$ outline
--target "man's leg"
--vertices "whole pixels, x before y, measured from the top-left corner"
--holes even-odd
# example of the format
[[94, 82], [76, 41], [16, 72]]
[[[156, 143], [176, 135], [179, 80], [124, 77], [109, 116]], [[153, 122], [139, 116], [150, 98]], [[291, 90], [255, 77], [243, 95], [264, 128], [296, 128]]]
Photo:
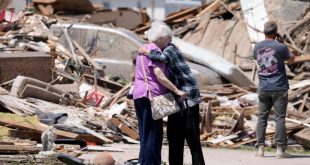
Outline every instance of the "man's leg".
[[195, 165], [205, 165], [200, 141], [199, 126], [199, 105], [196, 105], [192, 107], [187, 111], [186, 131], [186, 136], [185, 136], [191, 152], [192, 156], [192, 164]]
[[168, 117], [167, 134], [169, 145], [169, 164], [172, 165], [183, 165], [184, 146], [185, 130], [185, 123], [182, 112], [178, 112], [178, 113], [173, 114]]
[[288, 95], [287, 91], [281, 91], [277, 92], [274, 92], [273, 97], [274, 109], [275, 113], [276, 129], [275, 137], [277, 146], [279, 146], [285, 150], [287, 146], [287, 136], [285, 124], [285, 120], [287, 109], [288, 99]]
[[256, 131], [257, 143], [258, 146], [265, 145], [265, 133], [267, 125], [267, 121], [269, 116], [270, 111], [272, 107], [272, 99], [270, 95], [269, 96], [270, 92], [268, 91], [259, 91], [258, 95], [259, 101], [259, 107], [258, 105], [259, 111], [259, 115], [257, 123]]

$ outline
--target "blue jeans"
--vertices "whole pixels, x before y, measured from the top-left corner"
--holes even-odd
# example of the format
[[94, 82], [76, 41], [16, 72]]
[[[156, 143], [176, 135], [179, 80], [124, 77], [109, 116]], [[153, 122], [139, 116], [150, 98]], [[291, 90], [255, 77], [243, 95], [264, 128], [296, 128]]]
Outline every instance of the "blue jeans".
[[285, 120], [287, 108], [288, 100], [288, 92], [286, 91], [260, 91], [258, 92], [259, 104], [259, 116], [257, 124], [256, 133], [257, 141], [257, 145], [265, 145], [265, 135], [267, 124], [268, 118], [272, 107], [273, 107], [275, 116], [276, 127], [275, 134], [275, 138], [277, 146], [281, 146], [282, 148], [286, 148], [287, 144], [287, 136], [285, 124]]
[[135, 100], [134, 99], [134, 103], [139, 126], [140, 148], [139, 159], [139, 163], [142, 165], [161, 165], [161, 154], [163, 135], [163, 123], [162, 119], [158, 120], [153, 120], [151, 112], [151, 107], [150, 102], [148, 98], [140, 98]]

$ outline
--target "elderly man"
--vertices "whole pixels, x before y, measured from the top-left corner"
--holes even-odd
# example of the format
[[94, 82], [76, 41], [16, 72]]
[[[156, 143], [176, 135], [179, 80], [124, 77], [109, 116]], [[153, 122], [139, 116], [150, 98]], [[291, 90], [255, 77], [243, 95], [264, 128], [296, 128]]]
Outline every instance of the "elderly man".
[[271, 108], [273, 107], [275, 113], [276, 129], [275, 137], [277, 147], [276, 158], [282, 158], [290, 156], [285, 152], [287, 145], [287, 137], [285, 124], [285, 120], [288, 101], [288, 92], [289, 86], [285, 69], [284, 61], [288, 61], [289, 63], [294, 61], [294, 57], [289, 51], [287, 46], [281, 43], [276, 40], [278, 36], [277, 29], [277, 24], [273, 21], [269, 21], [264, 24], [264, 28], [265, 40], [262, 41], [256, 44], [254, 48], [254, 56], [257, 62], [259, 68], [258, 69], [259, 84], [258, 86], [259, 108], [259, 115], [256, 132], [258, 150], [255, 156], [264, 157], [265, 134], [267, 123], [268, 118]]
[[[198, 84], [193, 75], [188, 65], [183, 57], [181, 52], [176, 46], [171, 43], [161, 51], [154, 50], [148, 50], [142, 47], [138, 51], [140, 54], [149, 55], [152, 61], [159, 61], [165, 63], [169, 70], [174, 83], [176, 87], [182, 91], [186, 92], [187, 96], [187, 101], [180, 102], [180, 106], [183, 110], [178, 113], [170, 115], [168, 118], [167, 134], [169, 143], [169, 165], [183, 165], [184, 143], [184, 138], [186, 140], [191, 152], [193, 165], [205, 165], [199, 137], [199, 112], [200, 94]], [[160, 23], [155, 23], [154, 26], [164, 26], [168, 31], [170, 28], [162, 22]], [[171, 42], [172, 35], [166, 37], [169, 37], [163, 39], [170, 40]]]

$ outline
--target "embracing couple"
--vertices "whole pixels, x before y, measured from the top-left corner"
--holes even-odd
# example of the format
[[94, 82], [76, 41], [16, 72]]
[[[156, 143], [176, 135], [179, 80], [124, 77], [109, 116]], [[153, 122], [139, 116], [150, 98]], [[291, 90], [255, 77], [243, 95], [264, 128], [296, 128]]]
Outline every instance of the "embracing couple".
[[148, 31], [147, 36], [149, 43], [138, 49], [139, 54], [136, 58], [136, 65], [133, 98], [139, 125], [140, 143], [139, 163], [142, 165], [161, 165], [161, 154], [163, 135], [163, 119], [155, 120], [152, 118], [151, 105], [148, 95], [147, 82], [152, 97], [158, 96], [170, 92], [174, 93], [182, 110], [180, 112], [173, 114], [168, 117], [167, 134], [169, 145], [169, 165], [183, 165], [184, 143], [185, 138], [191, 151], [193, 165], [205, 165], [199, 137], [199, 110], [200, 96], [198, 84], [180, 51], [172, 42], [172, 31], [164, 22], [154, 22]]

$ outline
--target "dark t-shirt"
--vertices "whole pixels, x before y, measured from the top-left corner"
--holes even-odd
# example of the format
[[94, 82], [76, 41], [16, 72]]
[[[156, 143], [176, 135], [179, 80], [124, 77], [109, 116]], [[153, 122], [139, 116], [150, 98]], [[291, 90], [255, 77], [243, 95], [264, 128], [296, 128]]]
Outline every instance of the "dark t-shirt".
[[284, 61], [290, 58], [290, 54], [288, 49], [287, 46], [274, 40], [265, 40], [256, 44], [254, 48], [254, 56], [256, 60], [258, 65], [258, 69], [259, 83], [258, 90], [272, 90], [270, 91], [289, 90], [289, 86], [285, 69], [285, 66]]

